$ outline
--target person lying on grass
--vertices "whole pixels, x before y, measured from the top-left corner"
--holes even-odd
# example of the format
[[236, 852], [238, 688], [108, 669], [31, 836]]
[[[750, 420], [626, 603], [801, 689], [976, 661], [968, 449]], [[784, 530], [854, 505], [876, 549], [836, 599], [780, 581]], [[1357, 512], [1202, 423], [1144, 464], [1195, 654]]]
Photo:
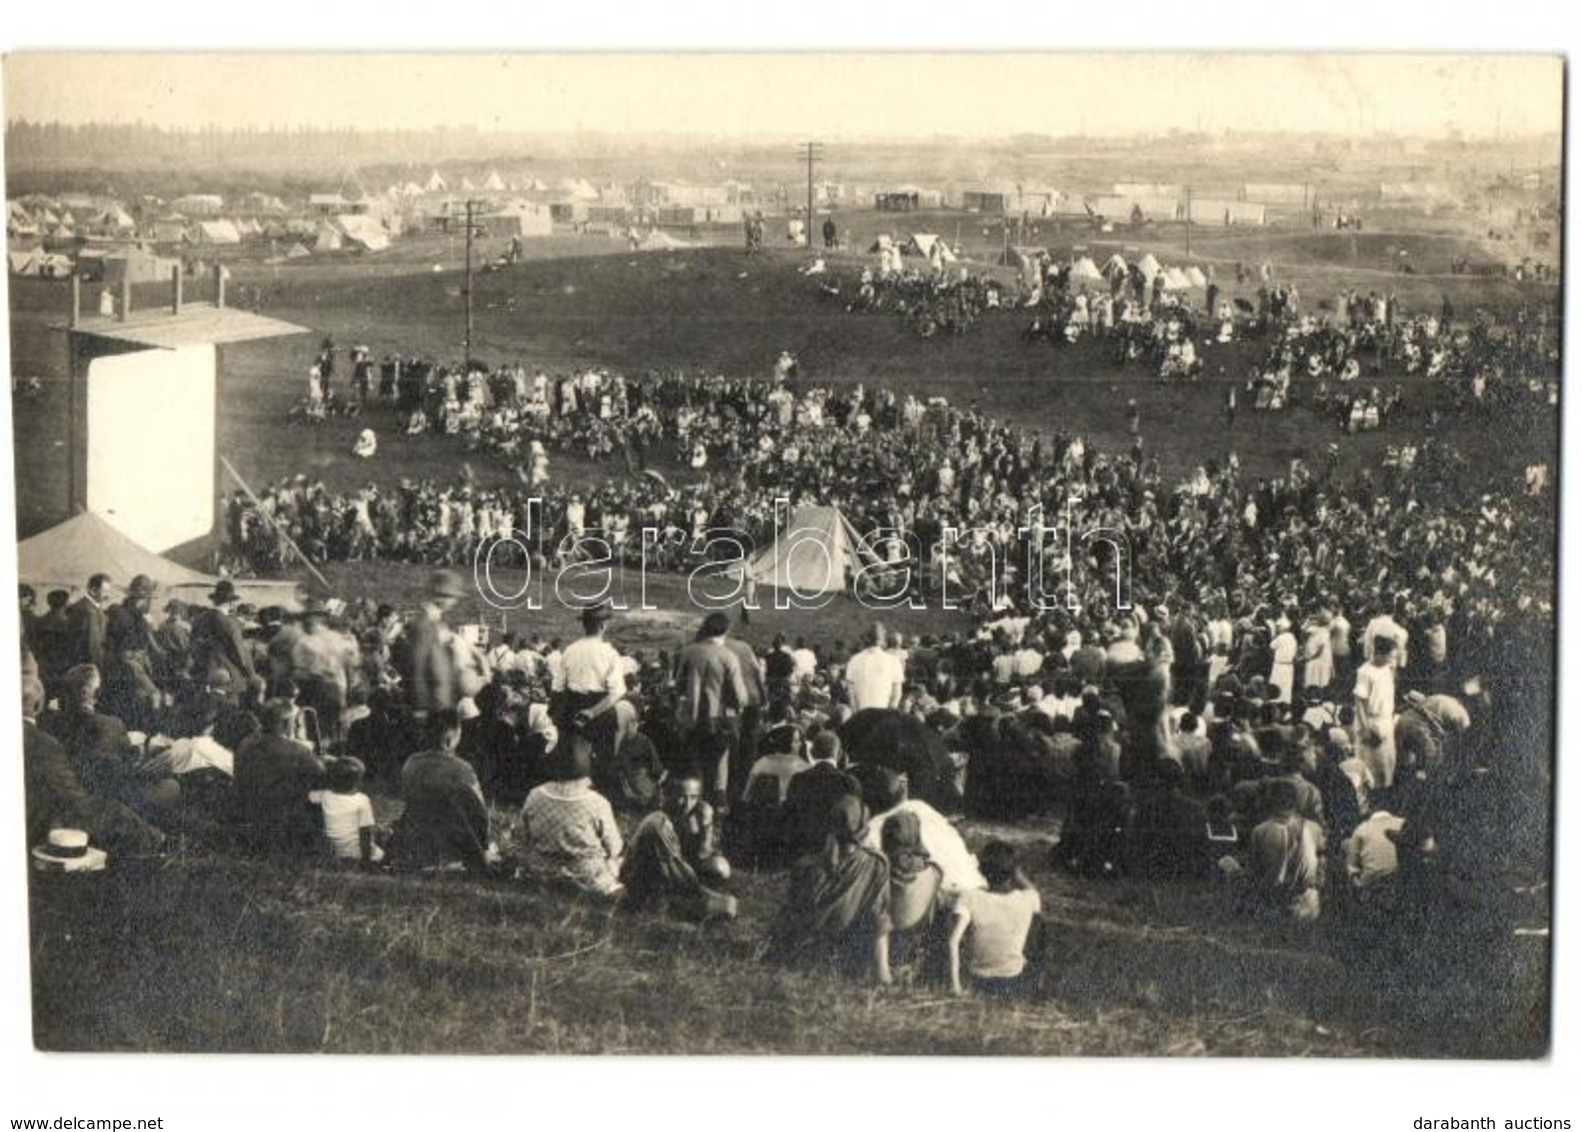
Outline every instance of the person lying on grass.
[[1014, 847], [1002, 840], [992, 840], [979, 853], [979, 866], [990, 887], [986, 890], [966, 890], [959, 895], [954, 908], [955, 919], [948, 943], [951, 990], [958, 995], [964, 993], [962, 974], [964, 944], [967, 971], [974, 989], [987, 994], [1020, 996], [1032, 992], [1042, 968], [1041, 896], [1019, 867]]
[[786, 900], [771, 931], [768, 959], [789, 964], [830, 967], [853, 974], [866, 970], [882, 985], [891, 982], [888, 947], [890, 928], [890, 871], [884, 856], [864, 846], [868, 828], [868, 813], [859, 798], [851, 795], [836, 796], [826, 813], [826, 836], [822, 850], [803, 856], [792, 869]]

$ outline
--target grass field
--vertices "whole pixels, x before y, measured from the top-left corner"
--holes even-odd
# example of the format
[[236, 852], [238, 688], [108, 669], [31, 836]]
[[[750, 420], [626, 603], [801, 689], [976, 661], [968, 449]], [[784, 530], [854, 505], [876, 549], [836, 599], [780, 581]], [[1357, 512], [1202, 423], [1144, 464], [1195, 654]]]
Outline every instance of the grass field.
[[[847, 315], [836, 301], [820, 302], [812, 283], [795, 270], [804, 256], [789, 249], [750, 259], [731, 247], [631, 255], [593, 237], [555, 237], [545, 250], [564, 253], [478, 276], [475, 291], [475, 354], [561, 371], [601, 364], [635, 376], [655, 370], [766, 376], [782, 347], [796, 352], [807, 381], [872, 384], [921, 396], [944, 395], [1034, 430], [1080, 432], [1111, 451], [1130, 448], [1124, 402], [1138, 400], [1144, 439], [1172, 475], [1233, 450], [1254, 475], [1278, 474], [1294, 458], [1320, 459], [1331, 441], [1341, 444], [1343, 469], [1372, 465], [1444, 400], [1444, 391], [1422, 382], [1407, 382], [1406, 409], [1394, 428], [1347, 436], [1332, 419], [1300, 405], [1280, 414], [1239, 413], [1232, 431], [1222, 411], [1227, 386], [1243, 380], [1268, 347], [1254, 340], [1204, 347], [1205, 379], [1192, 385], [1160, 385], [1143, 366], [1121, 366], [1096, 342], [1061, 349], [1022, 342], [1023, 316], [992, 312], [977, 330], [963, 337], [920, 340], [891, 315]], [[284, 418], [301, 395], [318, 338], [327, 334], [344, 347], [362, 341], [375, 350], [457, 357], [461, 348], [464, 301], [449, 242], [442, 238], [396, 246], [389, 258], [357, 257], [300, 268], [237, 262], [232, 290], [258, 295], [260, 310], [310, 328], [312, 335], [225, 348], [221, 393], [221, 447], [251, 481], [306, 471], [338, 489], [406, 475], [453, 476], [465, 461], [456, 440], [391, 436], [391, 415], [294, 428]], [[63, 284], [41, 281], [12, 289], [13, 373], [44, 377], [44, 393], [14, 403], [19, 527], [24, 536], [58, 518], [63, 494], [64, 450], [23, 439], [63, 435], [65, 348], [48, 323], [63, 316], [67, 293]], [[1355, 268], [1328, 268], [1312, 244], [1344, 248], [1347, 233], [1257, 236], [1291, 245], [1290, 275], [1303, 287], [1307, 308], [1331, 299], [1340, 282], [1399, 287], [1405, 310], [1437, 306], [1442, 291], [1463, 311], [1555, 300], [1553, 288], [1463, 277], [1385, 277], [1377, 284]], [[1555, 433], [1507, 421], [1451, 418], [1440, 431], [1478, 465], [1514, 470], [1554, 454]], [[350, 459], [351, 440], [364, 424], [379, 430], [385, 443], [372, 463]], [[552, 474], [576, 483], [611, 473], [574, 458], [555, 457]], [[506, 469], [484, 458], [470, 463], [481, 483], [505, 482]], [[863, 259], [838, 256], [831, 267], [850, 287]], [[436, 274], [429, 258], [452, 264]]]
[[972, 828], [967, 833], [975, 847], [991, 834], [1020, 841], [1050, 918], [1047, 986], [1025, 1005], [955, 999], [933, 985], [881, 988], [768, 966], [759, 959], [765, 929], [781, 898], [784, 874], [739, 873], [733, 884], [744, 910], [737, 922], [700, 927], [618, 911], [510, 882], [379, 876], [179, 855], [158, 865], [131, 864], [96, 879], [36, 878], [32, 911], [35, 1041], [43, 1049], [131, 1049], [179, 1052], [710, 1053], [1533, 1057], [1547, 1044], [1546, 940], [1508, 935], [1469, 947], [1465, 922], [1448, 923], [1431, 948], [1420, 941], [1395, 953], [1350, 938], [1341, 920], [1302, 931], [1236, 921], [1208, 888], [1072, 880], [1041, 865], [1051, 828]]
[[[1026, 848], [1053, 922], [1052, 976], [1046, 999], [1024, 1007], [953, 1001], [927, 988], [883, 991], [766, 968], [756, 954], [783, 880], [742, 872], [743, 920], [705, 929], [607, 912], [522, 886], [293, 870], [183, 852], [158, 866], [133, 863], [79, 885], [37, 884], [32, 913], [36, 1040], [47, 1049], [729, 1052], [1537, 1056], [1546, 1042], [1547, 946], [1509, 933], [1512, 923], [1544, 924], [1543, 907], [1505, 909], [1497, 942], [1425, 974], [1413, 956], [1365, 963], [1340, 923], [1288, 934], [1227, 918], [1208, 889], [1073, 880], [1044, 868], [1042, 849], [1057, 829], [1045, 822], [1010, 831], [969, 825], [970, 841], [1009, 834]], [[1387, 446], [1411, 436], [1443, 391], [1412, 383], [1402, 424], [1368, 436], [1351, 437], [1303, 406], [1279, 415], [1240, 413], [1232, 435], [1222, 412], [1225, 389], [1264, 354], [1262, 342], [1207, 349], [1207, 378], [1192, 386], [1158, 386], [1143, 367], [1123, 368], [1091, 343], [1063, 350], [1024, 344], [1018, 315], [993, 316], [966, 338], [918, 340], [893, 316], [855, 316], [819, 300], [788, 249], [749, 260], [732, 247], [631, 255], [612, 240], [559, 238], [529, 245], [530, 262], [477, 278], [476, 354], [559, 370], [594, 363], [638, 375], [654, 369], [765, 376], [780, 348], [795, 351], [810, 382], [865, 383], [967, 403], [1036, 431], [1073, 430], [1114, 451], [1130, 446], [1124, 402], [1137, 398], [1145, 441], [1173, 474], [1234, 449], [1251, 472], [1268, 476], [1339, 441], [1345, 470], [1372, 465]], [[221, 373], [221, 449], [253, 483], [303, 471], [339, 489], [406, 476], [453, 477], [469, 462], [455, 439], [392, 436], [387, 415], [304, 428], [287, 424], [319, 338], [453, 359], [460, 353], [462, 306], [457, 248], [442, 239], [401, 243], [390, 255], [282, 266], [236, 262], [233, 283], [267, 313], [310, 327], [313, 335], [226, 349]], [[1554, 289], [1450, 276], [1393, 276], [1366, 265], [1393, 237], [1371, 234], [1354, 253], [1344, 234], [1194, 233], [1196, 261], [1276, 258], [1312, 307], [1344, 283], [1397, 288], [1408, 311], [1449, 294], [1459, 310], [1553, 300]], [[12, 284], [13, 374], [43, 376], [41, 392], [14, 400], [19, 532], [27, 535], [62, 517], [65, 351], [48, 324], [65, 312], [60, 284]], [[1447, 419], [1439, 431], [1480, 467], [1506, 472], [1555, 455], [1556, 431], [1495, 419]], [[649, 579], [655, 612], [623, 614], [614, 636], [626, 648], [675, 647], [697, 619], [677, 578]], [[740, 634], [760, 642], [776, 631], [850, 640], [868, 618], [843, 598], [816, 614], [764, 610]], [[336, 593], [401, 601], [415, 597], [423, 572], [391, 564], [344, 564], [326, 568]], [[565, 613], [510, 614], [509, 628], [568, 637], [576, 628]], [[910, 633], [965, 627], [957, 616], [936, 610], [885, 616]], [[573, 483], [610, 475], [611, 468], [556, 455], [551, 474]], [[379, 457], [364, 463], [348, 455], [356, 430], [371, 424], [383, 434]], [[1417, 236], [1413, 256], [1448, 258], [1460, 238]], [[484, 457], [469, 463], [481, 484], [506, 482], [508, 471]], [[1169, 230], [1148, 236], [1167, 263], [1181, 260]], [[873, 218], [905, 232], [946, 217]], [[854, 278], [861, 258], [834, 257], [836, 277]], [[477, 602], [460, 614], [498, 624], [499, 613]], [[149, 405], [151, 453], [167, 441]], [[1090, 231], [1062, 235], [1107, 255]]]

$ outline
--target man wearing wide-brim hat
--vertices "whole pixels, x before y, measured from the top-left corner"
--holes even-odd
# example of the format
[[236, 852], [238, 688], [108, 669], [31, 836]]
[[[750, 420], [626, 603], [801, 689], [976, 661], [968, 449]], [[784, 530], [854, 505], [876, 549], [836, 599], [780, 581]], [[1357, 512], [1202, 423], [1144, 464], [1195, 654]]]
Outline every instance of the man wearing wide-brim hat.
[[426, 597], [420, 608], [408, 620], [405, 628], [392, 650], [392, 662], [401, 675], [408, 697], [408, 705], [415, 719], [426, 722], [434, 712], [455, 709], [461, 697], [455, 653], [447, 644], [453, 631], [445, 622], [445, 615], [465, 597], [466, 587], [461, 575], [453, 570], [441, 569], [430, 576]]
[[233, 705], [245, 699], [255, 699], [263, 692], [264, 682], [255, 670], [251, 651], [241, 624], [235, 614], [240, 595], [231, 579], [221, 579], [210, 594], [211, 608], [194, 610], [191, 629], [194, 671], [210, 688]]
[[341, 737], [341, 717], [345, 709], [350, 674], [360, 661], [360, 654], [355, 642], [347, 635], [329, 627], [327, 607], [323, 601], [313, 598], [304, 603], [300, 616], [302, 631], [295, 639], [291, 653], [291, 676], [298, 689], [298, 703], [314, 710], [322, 736], [337, 743]]
[[148, 617], [158, 585], [146, 575], [138, 574], [129, 583], [124, 600], [108, 611], [105, 650], [104, 687], [101, 699], [105, 710], [127, 722], [134, 730], [150, 732], [158, 729], [160, 711], [169, 701], [155, 680], [155, 665], [162, 652]]

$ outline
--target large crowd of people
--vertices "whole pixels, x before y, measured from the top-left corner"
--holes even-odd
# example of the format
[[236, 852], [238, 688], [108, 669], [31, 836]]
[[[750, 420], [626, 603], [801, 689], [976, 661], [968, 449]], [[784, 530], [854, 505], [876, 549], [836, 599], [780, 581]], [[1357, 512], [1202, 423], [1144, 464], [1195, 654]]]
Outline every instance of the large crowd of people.
[[[352, 394], [434, 422], [512, 461], [518, 487], [408, 481], [341, 494], [301, 475], [228, 500], [225, 526], [232, 567], [266, 573], [309, 560], [387, 559], [424, 565], [432, 577], [418, 607], [315, 599], [298, 612], [251, 608], [222, 580], [202, 607], [163, 600], [149, 578], [90, 577], [80, 598], [22, 590], [28, 825], [34, 843], [67, 825], [118, 854], [142, 855], [187, 838], [257, 854], [529, 880], [667, 915], [734, 917], [739, 870], [789, 870], [768, 953], [788, 963], [833, 963], [887, 982], [905, 970], [996, 995], [1037, 989], [1043, 910], [1026, 851], [996, 840], [970, 852], [957, 819], [1059, 817], [1051, 865], [1094, 878], [1140, 876], [1220, 890], [1230, 915], [1391, 927], [1439, 924], [1436, 901], [1520, 834], [1511, 818], [1549, 789], [1543, 729], [1554, 620], [1555, 503], [1544, 479], [1509, 484], [1470, 473], [1430, 434], [1382, 467], [1342, 480], [1334, 463], [1255, 480], [1230, 457], [1173, 482], [1144, 450], [1107, 454], [1077, 435], [1035, 435], [939, 400], [776, 378], [540, 374], [389, 359], [380, 367], [358, 349]], [[741, 640], [720, 610], [668, 651], [617, 648], [607, 605], [581, 611], [582, 635], [560, 640], [556, 620], [500, 638], [452, 622], [478, 542], [532, 532], [523, 549], [549, 566], [577, 560], [580, 538], [600, 532], [620, 562], [678, 571], [698, 562], [712, 533], [736, 531], [750, 547], [773, 542], [776, 499], [840, 508], [906, 588], [926, 600], [948, 587], [972, 616], [973, 631], [912, 638], [869, 623], [858, 640]], [[1392, 314], [1389, 299], [1345, 295], [1345, 320], [1286, 320], [1265, 366], [1305, 381], [1347, 383], [1357, 358], [1417, 357], [1438, 378], [1550, 381], [1544, 328], [1521, 316], [1513, 327]], [[550, 452], [623, 458], [626, 474], [577, 490], [549, 479]], [[678, 487], [644, 469], [646, 452], [667, 446], [697, 472]], [[332, 399], [333, 349], [327, 342], [313, 377], [319, 403]], [[1200, 334], [1161, 301], [1162, 341]], [[645, 526], [682, 537], [643, 540]]]

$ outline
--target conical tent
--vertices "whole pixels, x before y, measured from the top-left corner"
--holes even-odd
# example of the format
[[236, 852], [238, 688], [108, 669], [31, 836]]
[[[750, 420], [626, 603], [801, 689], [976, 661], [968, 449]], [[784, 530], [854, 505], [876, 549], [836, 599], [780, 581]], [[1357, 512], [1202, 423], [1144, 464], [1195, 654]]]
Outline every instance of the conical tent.
[[745, 575], [761, 585], [791, 589], [808, 596], [846, 591], [849, 577], [864, 565], [879, 564], [879, 559], [860, 539], [850, 522], [839, 509], [831, 506], [805, 506], [795, 509], [785, 529], [777, 531], [776, 542], [758, 553], [744, 567]]
[[914, 233], [903, 250], [905, 254], [921, 256], [932, 259], [936, 254], [945, 262], [955, 262], [957, 257], [947, 244], [937, 234], [925, 233]]
[[1102, 270], [1105, 275], [1112, 278], [1118, 274], [1123, 276], [1128, 273], [1128, 265], [1124, 257], [1117, 252], [1108, 259]]
[[1166, 290], [1174, 291], [1190, 289], [1191, 283], [1183, 272], [1178, 268], [1172, 268], [1165, 272], [1165, 280], [1164, 285]]
[[[83, 586], [91, 574], [107, 573], [115, 586], [125, 587], [135, 575], [146, 575], [157, 584], [162, 594], [202, 603], [218, 578], [182, 566], [145, 548], [95, 513], [85, 512], [18, 544], [18, 579], [41, 590], [59, 588], [70, 590]], [[289, 582], [237, 581], [237, 589], [245, 601], [296, 608], [296, 585]]]
[[1160, 262], [1151, 253], [1147, 253], [1142, 256], [1137, 265], [1145, 277], [1150, 280], [1161, 271]]
[[1074, 280], [1097, 280], [1104, 277], [1091, 258], [1084, 256], [1079, 259], [1072, 265], [1070, 278]]
[[1201, 269], [1194, 265], [1184, 268], [1184, 273], [1189, 282], [1193, 287], [1202, 288], [1207, 286], [1207, 278]]

